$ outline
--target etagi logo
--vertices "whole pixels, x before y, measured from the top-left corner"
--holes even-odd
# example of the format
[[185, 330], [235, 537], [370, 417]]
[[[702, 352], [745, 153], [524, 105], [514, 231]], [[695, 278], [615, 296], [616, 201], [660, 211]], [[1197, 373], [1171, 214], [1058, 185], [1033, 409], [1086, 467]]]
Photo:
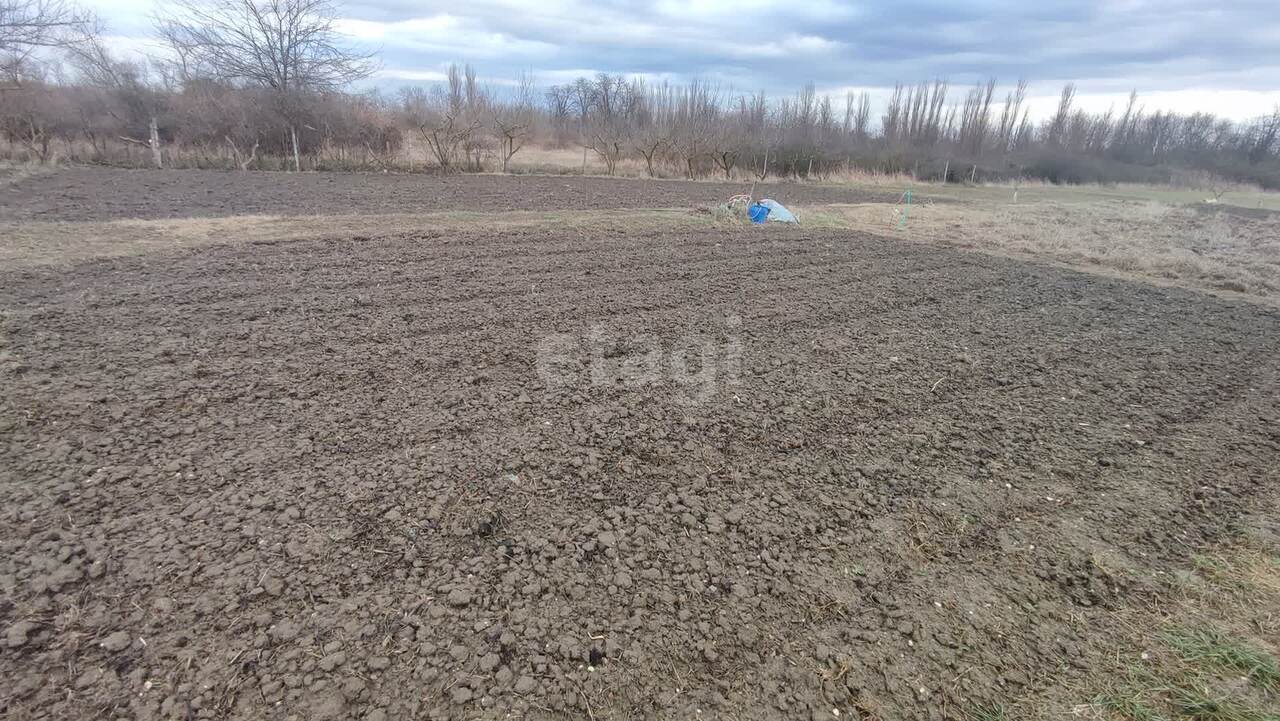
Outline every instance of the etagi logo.
[[613, 330], [608, 323], [595, 323], [583, 334], [552, 333], [542, 337], [537, 344], [536, 371], [547, 388], [575, 388], [672, 389], [679, 400], [692, 403], [708, 401], [719, 391], [740, 384], [743, 349], [740, 333], [742, 320], [734, 314], [704, 333], [689, 333], [666, 340], [654, 333], [625, 333]]

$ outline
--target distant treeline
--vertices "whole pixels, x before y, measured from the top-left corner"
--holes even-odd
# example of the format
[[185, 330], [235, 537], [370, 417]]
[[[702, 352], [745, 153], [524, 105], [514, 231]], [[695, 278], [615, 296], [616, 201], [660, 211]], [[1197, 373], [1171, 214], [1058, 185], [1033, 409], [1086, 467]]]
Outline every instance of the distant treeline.
[[[957, 92], [942, 80], [895, 87], [882, 114], [874, 117], [868, 93], [826, 96], [810, 84], [789, 98], [736, 93], [703, 81], [655, 85], [606, 73], [543, 89], [527, 76], [493, 90], [479, 81], [472, 67], [451, 65], [442, 83], [387, 93], [350, 91], [351, 82], [369, 76], [377, 59], [344, 49], [332, 27], [333, 9], [322, 0], [216, 0], [212, 3], [178, 3], [157, 21], [157, 36], [170, 48], [164, 59], [142, 64], [123, 62], [107, 51], [92, 23], [73, 15], [41, 42], [60, 54], [22, 52], [0, 25], [0, 126], [7, 158], [44, 163], [59, 161], [139, 166], [263, 169], [359, 169], [461, 172], [508, 170], [526, 146], [573, 147], [595, 157], [610, 175], [625, 161], [651, 175], [818, 178], [851, 171], [900, 173], [959, 182], [1035, 178], [1057, 183], [1163, 181], [1190, 174], [1280, 189], [1280, 110], [1245, 123], [1232, 122], [1207, 112], [1184, 115], [1144, 108], [1136, 92], [1123, 107], [1093, 114], [1076, 107], [1074, 85], [1065, 86], [1055, 114], [1036, 124], [1028, 116], [1026, 82], [1001, 92], [994, 79]], [[278, 58], [234, 46], [258, 34], [259, 47], [280, 48]], [[320, 38], [318, 45], [288, 48], [287, 38]]]

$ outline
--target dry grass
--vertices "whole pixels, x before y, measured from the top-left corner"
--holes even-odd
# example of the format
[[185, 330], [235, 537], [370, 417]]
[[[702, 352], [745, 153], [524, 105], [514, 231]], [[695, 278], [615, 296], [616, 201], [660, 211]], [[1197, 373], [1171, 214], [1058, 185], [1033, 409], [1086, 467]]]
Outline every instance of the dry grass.
[[812, 225], [844, 227], [1039, 261], [1051, 261], [1091, 272], [1128, 277], [1222, 293], [1243, 295], [1280, 304], [1280, 214], [1236, 209], [1228, 206], [1193, 207], [1146, 201], [1102, 199], [1085, 202], [1074, 198], [1068, 201], [1049, 200], [1000, 204], [975, 200], [959, 202], [932, 202], [929, 198], [912, 205], [903, 223], [902, 208], [875, 204], [832, 206], [808, 209], [800, 217]]
[[1195, 558], [1192, 567], [1175, 575], [1168, 593], [1149, 608], [1131, 606], [1115, 613], [1095, 632], [1100, 643], [1083, 678], [1055, 683], [1051, 678], [1043, 689], [1001, 707], [975, 709], [970, 719], [1089, 719], [1095, 721], [1280, 721], [1280, 557], [1274, 538], [1267, 542], [1244, 540]]
[[1178, 594], [1161, 618], [1154, 621], [1138, 613], [1127, 619], [1130, 640], [1140, 653], [1117, 651], [1120, 663], [1108, 681], [1099, 680], [1100, 691], [1088, 707], [1101, 719], [1156, 719], [1214, 721], [1275, 721], [1280, 718], [1280, 593], [1280, 559], [1272, 549], [1251, 545], [1236, 545], [1197, 557], [1193, 569], [1178, 576]]
[[849, 184], [864, 187], [883, 188], [887, 187], [896, 188], [905, 188], [911, 186], [919, 188], [933, 189], [944, 187], [932, 181], [914, 179], [907, 173], [891, 173], [880, 171], [851, 167], [846, 169], [830, 173], [821, 178], [820, 182], [834, 184]]
[[[1088, 204], [1107, 201], [1128, 202], [1141, 202], [1152, 201], [1163, 204], [1177, 206], [1200, 204], [1213, 199], [1214, 193], [1207, 189], [1135, 184], [1063, 186], [1040, 181], [1024, 181], [1016, 183], [984, 184], [975, 186], [961, 185], [933, 185], [917, 188], [925, 197], [967, 203], [1002, 205], [1049, 202], [1069, 205]], [[1280, 210], [1280, 193], [1264, 191], [1246, 186], [1233, 186], [1213, 205], [1258, 210]]]
[[68, 264], [92, 258], [110, 258], [228, 243], [256, 243], [333, 238], [338, 239], [427, 232], [444, 232], [482, 229], [499, 232], [553, 226], [573, 232], [593, 232], [620, 229], [706, 227], [709, 216], [695, 216], [686, 209], [642, 210], [515, 212], [476, 213], [463, 211], [415, 214], [306, 216], [302, 217], [253, 215], [236, 217], [86, 222], [34, 222], [0, 223], [0, 267], [12, 268]]
[[[557, 174], [582, 174], [584, 155], [582, 147], [552, 148], [531, 145], [523, 148], [512, 158], [509, 164], [512, 171], [525, 173], [538, 172]], [[646, 175], [644, 164], [640, 161], [628, 158], [619, 162], [615, 174], [625, 177], [641, 177]], [[608, 169], [594, 152], [588, 151], [585, 156], [587, 175], [605, 175]]]
[[[510, 161], [510, 171], [514, 173], [535, 173], [581, 175], [584, 167], [584, 155], [581, 146], [558, 148], [529, 145], [521, 149]], [[883, 172], [852, 167], [809, 179], [801, 180], [771, 176], [765, 181], [770, 183], [787, 182], [832, 185], [853, 185], [872, 188], [901, 187], [911, 184], [931, 188], [941, 187], [927, 181], [915, 181], [908, 174]], [[628, 156], [618, 162], [614, 172], [615, 177], [648, 178], [646, 164], [640, 159]], [[595, 152], [588, 150], [585, 157], [585, 173], [590, 176], [606, 176], [607, 168]], [[662, 162], [655, 167], [655, 178], [688, 180], [681, 169]], [[735, 167], [728, 181], [750, 183], [757, 180], [755, 168]], [[717, 170], [696, 180], [707, 182], [726, 182], [723, 172]]]
[[50, 173], [54, 171], [57, 166], [45, 164], [13, 162], [9, 161], [0, 161], [0, 190], [5, 186], [11, 186], [33, 177]]

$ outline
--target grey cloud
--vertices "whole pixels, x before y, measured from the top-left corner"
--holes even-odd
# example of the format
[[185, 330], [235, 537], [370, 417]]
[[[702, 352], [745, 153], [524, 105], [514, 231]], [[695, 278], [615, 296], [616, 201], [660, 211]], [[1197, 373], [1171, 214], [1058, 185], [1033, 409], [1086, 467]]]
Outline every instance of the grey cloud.
[[[772, 90], [790, 89], [810, 80], [822, 85], [882, 86], [939, 76], [963, 84], [994, 75], [1009, 81], [1021, 77], [1043, 80], [1081, 79], [1153, 86], [1149, 89], [1174, 89], [1191, 74], [1228, 73], [1248, 68], [1280, 66], [1276, 40], [1280, 32], [1280, 16], [1272, 3], [1246, 2], [1225, 6], [1181, 0], [1170, 2], [1107, 3], [991, 1], [962, 4], [932, 0], [843, 5], [828, 13], [795, 11], [796, 3], [781, 3], [756, 10], [730, 10], [709, 16], [657, 11], [649, 4], [622, 0], [584, 4], [568, 13], [549, 12], [532, 3], [528, 12], [513, 11], [512, 5], [483, 0], [466, 5], [466, 16], [495, 32], [556, 45], [554, 56], [537, 59], [549, 69], [590, 67], [605, 71], [738, 78]], [[397, 19], [437, 12], [458, 12], [458, 4], [424, 4], [387, 0], [355, 7], [371, 19]], [[751, 49], [782, 41], [786, 35], [819, 37], [837, 44], [834, 50], [816, 56], [800, 52], [752, 57]], [[1274, 90], [1279, 82], [1257, 75], [1246, 89]], [[499, 60], [483, 68], [490, 75], [516, 70]], [[421, 58], [429, 64], [452, 58]]]
[[[1207, 88], [1280, 91], [1280, 15], [1273, 0], [1225, 3], [1185, 0], [1110, 2], [983, 0], [961, 3], [944, 0], [896, 0], [892, 2], [768, 2], [761, 0], [645, 3], [637, 0], [469, 1], [364, 0], [340, 6], [344, 17], [384, 23], [441, 15], [458, 16], [465, 31], [492, 42], [483, 48], [465, 33], [449, 42], [415, 44], [388, 37], [381, 42], [387, 68], [437, 71], [450, 61], [473, 62], [484, 76], [513, 78], [522, 71], [557, 77], [573, 69], [714, 80], [744, 90], [790, 92], [810, 80], [820, 87], [879, 87], [940, 77], [960, 86], [994, 76], [1008, 84], [1023, 76], [1038, 84], [1078, 80], [1083, 87], [1109, 91], [1132, 87], [1150, 91]], [[815, 38], [832, 44], [825, 50]]]

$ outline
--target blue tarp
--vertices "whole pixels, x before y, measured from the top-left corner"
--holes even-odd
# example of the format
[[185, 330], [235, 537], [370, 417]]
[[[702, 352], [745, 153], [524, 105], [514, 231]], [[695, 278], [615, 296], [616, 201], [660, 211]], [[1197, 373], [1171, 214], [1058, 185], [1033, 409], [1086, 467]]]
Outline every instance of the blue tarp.
[[762, 199], [759, 204], [768, 209], [767, 220], [775, 222], [798, 223], [798, 221], [792, 213], [784, 206], [776, 201], [769, 199]]

